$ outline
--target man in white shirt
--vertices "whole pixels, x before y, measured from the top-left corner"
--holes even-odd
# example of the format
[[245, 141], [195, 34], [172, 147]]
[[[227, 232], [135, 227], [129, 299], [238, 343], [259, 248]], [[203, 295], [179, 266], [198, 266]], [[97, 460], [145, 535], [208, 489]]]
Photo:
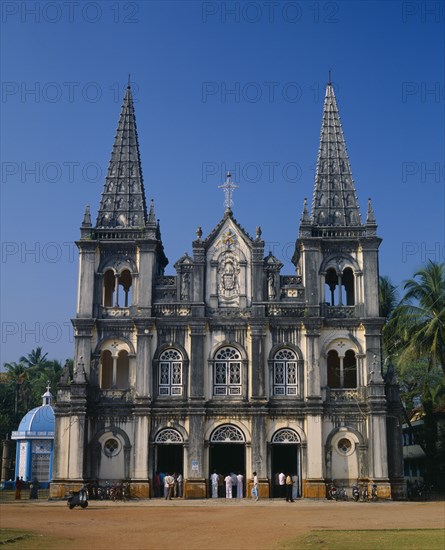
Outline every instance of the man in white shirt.
[[211, 480], [212, 494], [212, 498], [218, 498], [218, 481], [219, 477], [215, 470], [210, 478]]
[[281, 473], [280, 471], [279, 478], [280, 496], [283, 498], [285, 498], [285, 475], [282, 471]]
[[174, 486], [175, 479], [169, 474], [167, 474], [164, 479], [165, 495], [165, 499], [171, 500], [172, 493]]
[[225, 477], [224, 482], [225, 480], [226, 494], [226, 498], [231, 499], [232, 497], [232, 478], [230, 474], [229, 474]]
[[239, 499], [243, 498], [243, 476], [240, 471], [237, 476], [237, 498]]

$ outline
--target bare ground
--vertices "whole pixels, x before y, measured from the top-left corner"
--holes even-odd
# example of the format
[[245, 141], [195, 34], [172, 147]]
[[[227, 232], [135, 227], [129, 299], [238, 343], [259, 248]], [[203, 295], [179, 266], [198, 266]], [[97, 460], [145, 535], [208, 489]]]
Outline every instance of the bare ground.
[[165, 501], [157, 500], [121, 503], [90, 501], [89, 508], [69, 510], [64, 502], [29, 502], [4, 504], [0, 506], [0, 527], [27, 530], [54, 537], [52, 548], [62, 547], [67, 548], [75, 541], [81, 541], [85, 548], [97, 550], [113, 548], [167, 550], [172, 549], [177, 550], [270, 549], [282, 542], [305, 534], [313, 529], [420, 529], [443, 528], [445, 524], [445, 502], [388, 502], [366, 503], [318, 501], [301, 500], [292, 504], [281, 501], [221, 501]]

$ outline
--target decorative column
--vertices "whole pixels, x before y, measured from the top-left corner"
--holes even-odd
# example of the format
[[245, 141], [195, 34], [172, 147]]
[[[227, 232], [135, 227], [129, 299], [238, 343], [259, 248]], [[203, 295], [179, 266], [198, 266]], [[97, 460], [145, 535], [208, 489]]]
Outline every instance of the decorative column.
[[81, 241], [76, 242], [79, 249], [79, 267], [77, 300], [77, 317], [88, 318], [93, 318], [94, 283], [96, 249], [97, 243], [94, 241]]
[[265, 346], [266, 328], [263, 322], [254, 323], [252, 321], [250, 325], [251, 337], [251, 363], [250, 367], [251, 389], [251, 393], [252, 399], [256, 399], [266, 400], [266, 367]]
[[259, 496], [265, 498], [269, 498], [269, 481], [267, 475], [267, 449], [265, 415], [254, 415], [252, 419], [251, 464], [251, 470], [257, 472], [259, 484]]
[[191, 400], [204, 400], [205, 391], [204, 390], [204, 370], [205, 366], [204, 351], [204, 340], [206, 332], [206, 324], [195, 320], [191, 319], [190, 324], [191, 350], [191, 356], [189, 374], [190, 372], [190, 391], [189, 395]]

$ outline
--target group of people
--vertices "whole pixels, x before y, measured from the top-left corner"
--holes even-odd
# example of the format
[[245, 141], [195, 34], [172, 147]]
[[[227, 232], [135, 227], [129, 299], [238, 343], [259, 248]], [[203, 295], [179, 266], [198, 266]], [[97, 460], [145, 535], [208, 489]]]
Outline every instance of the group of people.
[[155, 498], [163, 498], [170, 500], [173, 498], [183, 498], [183, 478], [182, 474], [172, 473], [165, 473], [156, 471], [154, 478], [154, 494]]
[[273, 496], [278, 496], [282, 498], [285, 498], [286, 502], [294, 502], [294, 500], [298, 498], [298, 477], [295, 473], [293, 474], [287, 472], [286, 474], [282, 471], [275, 474], [275, 495]]
[[240, 471], [237, 475], [233, 472], [228, 473], [225, 477], [221, 474], [218, 474], [215, 469], [210, 477], [212, 498], [243, 498], [244, 481], [244, 477]]

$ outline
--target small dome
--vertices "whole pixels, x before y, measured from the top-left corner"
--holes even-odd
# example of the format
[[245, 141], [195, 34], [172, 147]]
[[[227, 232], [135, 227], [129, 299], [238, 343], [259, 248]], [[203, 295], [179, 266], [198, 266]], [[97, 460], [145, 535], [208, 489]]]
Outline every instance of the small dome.
[[31, 410], [25, 415], [19, 425], [18, 432], [54, 432], [55, 418], [53, 409], [51, 405], [42, 405]]
[[53, 437], [55, 428], [55, 418], [54, 411], [52, 407], [52, 396], [49, 390], [49, 384], [47, 390], [42, 397], [42, 405], [31, 410], [25, 415], [21, 421], [17, 431], [12, 432], [12, 439], [25, 439], [29, 437], [34, 438], [39, 437]]

